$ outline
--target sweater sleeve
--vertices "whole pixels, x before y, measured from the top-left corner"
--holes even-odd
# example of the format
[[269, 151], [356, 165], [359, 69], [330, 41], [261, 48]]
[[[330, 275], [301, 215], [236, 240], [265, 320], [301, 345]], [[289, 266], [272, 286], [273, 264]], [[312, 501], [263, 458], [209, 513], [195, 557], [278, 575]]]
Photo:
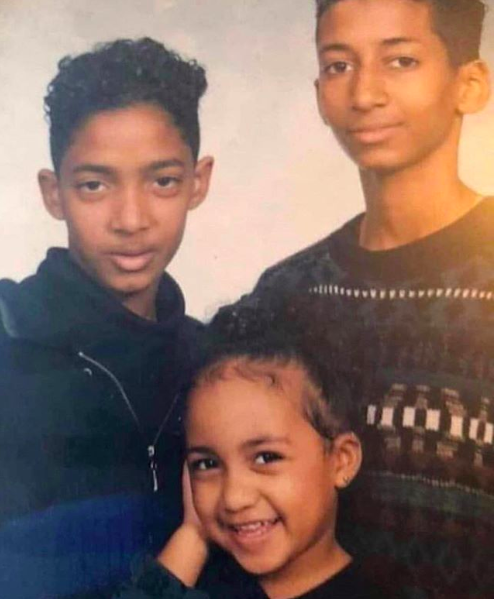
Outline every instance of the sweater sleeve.
[[114, 595], [112, 599], [210, 599], [210, 595], [202, 591], [188, 587], [170, 572], [154, 560], [148, 559], [136, 573], [131, 583]]

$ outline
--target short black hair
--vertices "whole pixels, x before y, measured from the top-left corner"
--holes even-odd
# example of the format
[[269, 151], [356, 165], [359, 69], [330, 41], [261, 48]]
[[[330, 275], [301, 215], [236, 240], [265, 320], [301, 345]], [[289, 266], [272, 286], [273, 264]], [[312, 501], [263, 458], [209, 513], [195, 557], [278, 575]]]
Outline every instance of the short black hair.
[[[446, 47], [451, 64], [455, 67], [479, 59], [483, 25], [486, 12], [486, 4], [481, 0], [413, 0], [427, 3], [431, 9], [434, 30], [442, 40]], [[337, 3], [346, 0], [316, 0], [316, 8], [317, 24], [326, 10]]]
[[194, 160], [199, 156], [200, 132], [198, 115], [199, 101], [207, 87], [205, 69], [194, 60], [185, 60], [176, 53], [149, 37], [135, 40], [121, 39], [96, 45], [92, 51], [74, 57], [66, 56], [58, 62], [58, 73], [50, 83], [44, 101], [45, 113], [50, 125], [50, 148], [54, 168], [58, 173], [64, 154], [70, 145], [74, 133], [91, 116], [102, 111], [118, 109], [142, 103], [148, 103], [160, 107], [170, 115], [191, 150]]
[[305, 375], [301, 400], [303, 416], [324, 439], [331, 440], [343, 432], [358, 432], [361, 427], [358, 408], [352, 400], [351, 375], [343, 368], [338, 359], [340, 341], [333, 343], [314, 334], [312, 326], [307, 322], [291, 318], [285, 308], [279, 308], [275, 311], [263, 306], [244, 306], [221, 311], [221, 318], [216, 318], [207, 330], [202, 361], [191, 384], [191, 394], [198, 387], [235, 376], [251, 380], [266, 379], [271, 387], [283, 389], [284, 374], [289, 367], [296, 367]]

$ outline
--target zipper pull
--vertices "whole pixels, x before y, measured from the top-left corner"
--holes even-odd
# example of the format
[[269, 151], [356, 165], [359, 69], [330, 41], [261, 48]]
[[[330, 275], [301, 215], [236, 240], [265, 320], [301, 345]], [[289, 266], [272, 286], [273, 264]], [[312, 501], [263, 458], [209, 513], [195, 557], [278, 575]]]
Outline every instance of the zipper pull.
[[154, 445], [148, 446], [149, 466], [152, 474], [153, 484], [153, 492], [157, 492], [159, 487], [158, 485], [157, 470], [157, 463], [155, 459], [155, 449]]

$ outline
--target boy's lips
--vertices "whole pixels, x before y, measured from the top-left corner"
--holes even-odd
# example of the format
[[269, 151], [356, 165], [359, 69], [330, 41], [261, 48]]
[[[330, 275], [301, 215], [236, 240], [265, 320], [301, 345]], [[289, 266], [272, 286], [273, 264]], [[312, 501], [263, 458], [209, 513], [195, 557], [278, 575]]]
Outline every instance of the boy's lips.
[[145, 250], [133, 252], [134, 251], [111, 252], [109, 255], [112, 262], [118, 269], [127, 272], [137, 272], [146, 268], [153, 258], [154, 254], [153, 250]]
[[379, 143], [386, 140], [390, 137], [401, 127], [401, 123], [392, 123], [388, 124], [384, 123], [382, 124], [360, 126], [356, 126], [349, 129], [348, 131], [351, 136], [361, 143], [366, 144], [370, 144]]

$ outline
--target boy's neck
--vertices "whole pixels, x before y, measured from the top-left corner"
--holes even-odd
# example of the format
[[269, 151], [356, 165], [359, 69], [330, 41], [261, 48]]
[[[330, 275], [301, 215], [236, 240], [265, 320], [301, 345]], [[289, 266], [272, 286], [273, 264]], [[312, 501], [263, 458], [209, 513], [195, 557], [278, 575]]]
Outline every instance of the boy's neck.
[[287, 599], [304, 594], [322, 584], [337, 574], [351, 562], [351, 558], [334, 539], [330, 547], [323, 548], [319, 560], [312, 552], [308, 557], [308, 564], [298, 559], [296, 567], [286, 566], [283, 570], [264, 577], [260, 577], [259, 581], [261, 586], [270, 599]]
[[456, 221], [474, 207], [481, 197], [461, 182], [457, 172], [457, 153], [445, 158], [444, 155], [430, 160], [426, 164], [420, 163], [398, 172], [383, 174], [370, 171], [360, 171], [367, 211], [361, 225], [359, 241], [361, 247], [373, 251], [390, 249], [413, 242], [439, 230]]

